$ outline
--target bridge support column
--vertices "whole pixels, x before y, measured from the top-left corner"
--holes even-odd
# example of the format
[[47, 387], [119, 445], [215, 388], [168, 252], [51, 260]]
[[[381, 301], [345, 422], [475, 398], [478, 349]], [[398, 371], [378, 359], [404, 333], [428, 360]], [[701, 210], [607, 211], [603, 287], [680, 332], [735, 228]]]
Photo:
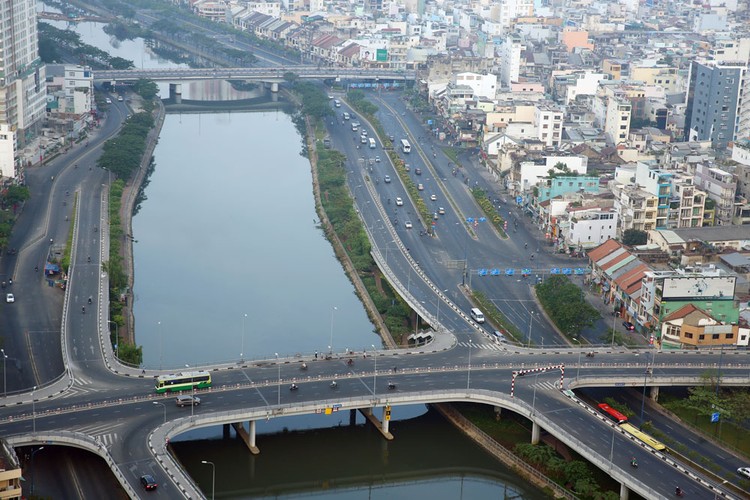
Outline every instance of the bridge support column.
[[249, 421], [250, 433], [246, 430], [242, 422], [237, 422], [231, 423], [237, 433], [237, 435], [241, 437], [252, 454], [256, 455], [260, 453], [259, 448], [255, 444], [255, 421]]
[[502, 407], [496, 406], [494, 408], [495, 417], [496, 421], [499, 421], [501, 418], [502, 411]]
[[177, 104], [181, 104], [181, 98], [182, 94], [181, 89], [181, 84], [177, 83], [169, 83], [169, 99], [173, 101], [173, 102]]
[[629, 496], [629, 490], [625, 484], [621, 484], [620, 493], [620, 500], [628, 500]]
[[[360, 408], [359, 410], [365, 418], [368, 421], [376, 427], [387, 440], [391, 440], [395, 438], [388, 430], [388, 422], [385, 418], [382, 423], [373, 415], [372, 408]], [[386, 409], [384, 407], [384, 417]]]
[[224, 439], [228, 439], [231, 437], [230, 426], [229, 424], [224, 424], [222, 427], [223, 433], [223, 437]]
[[279, 91], [279, 83], [277, 82], [272, 82], [271, 85], [270, 89], [272, 93], [278, 93]]
[[659, 392], [659, 388], [658, 386], [654, 386], [650, 388], [649, 395], [651, 399], [655, 402], [659, 401], [658, 400]]
[[351, 426], [355, 426], [356, 424], [356, 410], [353, 409], [349, 411], [349, 425]]
[[539, 443], [540, 440], [541, 428], [536, 422], [533, 422], [532, 430], [531, 443], [531, 444], [535, 445]]
[[390, 411], [390, 406], [385, 406], [387, 407], [383, 407], [382, 415], [381, 432], [385, 435], [391, 434], [389, 432]]

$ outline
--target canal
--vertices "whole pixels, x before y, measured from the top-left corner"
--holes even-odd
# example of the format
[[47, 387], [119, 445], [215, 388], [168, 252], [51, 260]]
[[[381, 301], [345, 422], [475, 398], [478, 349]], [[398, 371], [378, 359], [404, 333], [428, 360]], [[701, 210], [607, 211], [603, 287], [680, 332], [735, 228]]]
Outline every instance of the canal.
[[[372, 326], [316, 220], [309, 162], [300, 155], [301, 139], [288, 116], [281, 112], [217, 113], [167, 115], [155, 153], [156, 166], [145, 192], [146, 198], [133, 222], [135, 245], [135, 301], [136, 341], [143, 346], [145, 366], [181, 368], [200, 364], [324, 350], [362, 349], [378, 341]], [[218, 427], [192, 432], [173, 442], [177, 456], [206, 494], [211, 496], [211, 470], [202, 460], [216, 463], [216, 496], [222, 498], [310, 497], [323, 499], [346, 498], [544, 498], [435, 414], [421, 406], [397, 408], [391, 428], [397, 439], [388, 443], [360, 419], [350, 427], [347, 415], [313, 416], [271, 420], [257, 424], [262, 455], [252, 456], [233, 435], [226, 439]], [[73, 26], [85, 42], [146, 67], [168, 67], [172, 64], [152, 55], [143, 40], [115, 42], [94, 22]]]

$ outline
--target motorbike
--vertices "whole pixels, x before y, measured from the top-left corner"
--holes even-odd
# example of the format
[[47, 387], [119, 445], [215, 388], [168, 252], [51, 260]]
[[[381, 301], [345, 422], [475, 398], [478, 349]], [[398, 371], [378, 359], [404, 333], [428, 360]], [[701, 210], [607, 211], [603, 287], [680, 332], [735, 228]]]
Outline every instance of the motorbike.
[[592, 351], [586, 354], [586, 357], [591, 357], [592, 359], [595, 355], [596, 354]]
[[389, 380], [388, 385], [388, 389], [390, 390], [394, 390], [396, 388], [396, 384], [394, 382], [390, 382]]
[[637, 469], [638, 468], [638, 464], [636, 460], [634, 459], [633, 458], [630, 462], [630, 465], [635, 468]]
[[336, 380], [332, 381], [330, 385], [331, 389], [336, 389], [338, 385], [336, 381], [334, 381]]
[[354, 364], [352, 363], [354, 363], [352, 359], [351, 358], [347, 360], [347, 365], [350, 366]]
[[85, 306], [82, 306], [82, 314], [85, 314]]
[[92, 304], [92, 297], [89, 297], [88, 300], [88, 304]]
[[290, 391], [294, 391], [298, 390], [298, 386], [294, 383], [292, 383], [289, 388]]
[[306, 363], [302, 363], [301, 368], [301, 370], [306, 371], [308, 367]]
[[683, 491], [680, 487], [676, 487], [675, 494], [676, 496], [680, 497], [684, 496], [684, 492]]

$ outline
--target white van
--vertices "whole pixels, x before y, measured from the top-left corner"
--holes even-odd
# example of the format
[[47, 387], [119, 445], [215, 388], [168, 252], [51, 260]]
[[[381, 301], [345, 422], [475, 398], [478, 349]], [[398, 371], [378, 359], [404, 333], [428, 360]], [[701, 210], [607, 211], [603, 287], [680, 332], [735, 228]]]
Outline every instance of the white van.
[[341, 103], [339, 99], [335, 99], [334, 102], [334, 106], [338, 108], [339, 107], [341, 107]]
[[350, 120], [350, 114], [348, 112], [344, 112], [346, 113], [343, 113], [343, 119], [346, 120]]
[[485, 321], [484, 315], [483, 315], [482, 311], [477, 308], [472, 308], [470, 311], [470, 315], [473, 320], [478, 323], [484, 323]]

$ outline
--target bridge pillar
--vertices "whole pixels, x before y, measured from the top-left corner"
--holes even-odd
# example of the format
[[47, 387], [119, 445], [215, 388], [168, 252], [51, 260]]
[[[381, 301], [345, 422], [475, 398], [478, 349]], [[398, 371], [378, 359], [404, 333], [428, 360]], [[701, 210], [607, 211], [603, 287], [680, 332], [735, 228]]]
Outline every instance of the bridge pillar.
[[502, 411], [502, 407], [496, 406], [494, 408], [495, 417], [496, 421], [499, 421], [501, 418]]
[[629, 496], [629, 490], [626, 485], [623, 483], [621, 484], [620, 493], [620, 499], [623, 500], [628, 500]]
[[355, 426], [356, 424], [356, 411], [355, 409], [351, 409], [350, 411], [349, 409], [349, 425], [351, 426]]
[[[385, 418], [382, 423], [373, 415], [372, 408], [360, 408], [359, 410], [365, 418], [369, 422], [376, 427], [387, 440], [391, 440], [395, 437], [388, 431], [388, 424]], [[385, 414], [386, 409], [384, 407], [384, 417], [385, 417], [386, 413]]]
[[169, 99], [173, 101], [174, 103], [179, 104], [181, 103], [181, 98], [182, 94], [181, 89], [181, 84], [177, 83], [169, 83]]
[[384, 435], [388, 435], [389, 431], [390, 411], [391, 411], [390, 406], [386, 406], [382, 408], [381, 427], [381, 431]]
[[541, 428], [536, 422], [533, 422], [532, 430], [531, 443], [531, 444], [535, 445], [539, 443], [540, 440]]
[[650, 397], [654, 402], [658, 402], [659, 391], [659, 387], [657, 386], [652, 386], [649, 393]]
[[276, 93], [279, 92], [279, 83], [277, 82], [272, 82], [270, 88], [272, 93]]
[[256, 455], [260, 453], [259, 448], [255, 444], [255, 422], [250, 420], [250, 433], [246, 430], [242, 422], [237, 422], [231, 423], [237, 433], [237, 435], [241, 437], [252, 454]]
[[231, 435], [230, 430], [230, 426], [229, 424], [225, 424], [222, 426], [223, 432], [223, 438], [225, 439], [229, 439]]

